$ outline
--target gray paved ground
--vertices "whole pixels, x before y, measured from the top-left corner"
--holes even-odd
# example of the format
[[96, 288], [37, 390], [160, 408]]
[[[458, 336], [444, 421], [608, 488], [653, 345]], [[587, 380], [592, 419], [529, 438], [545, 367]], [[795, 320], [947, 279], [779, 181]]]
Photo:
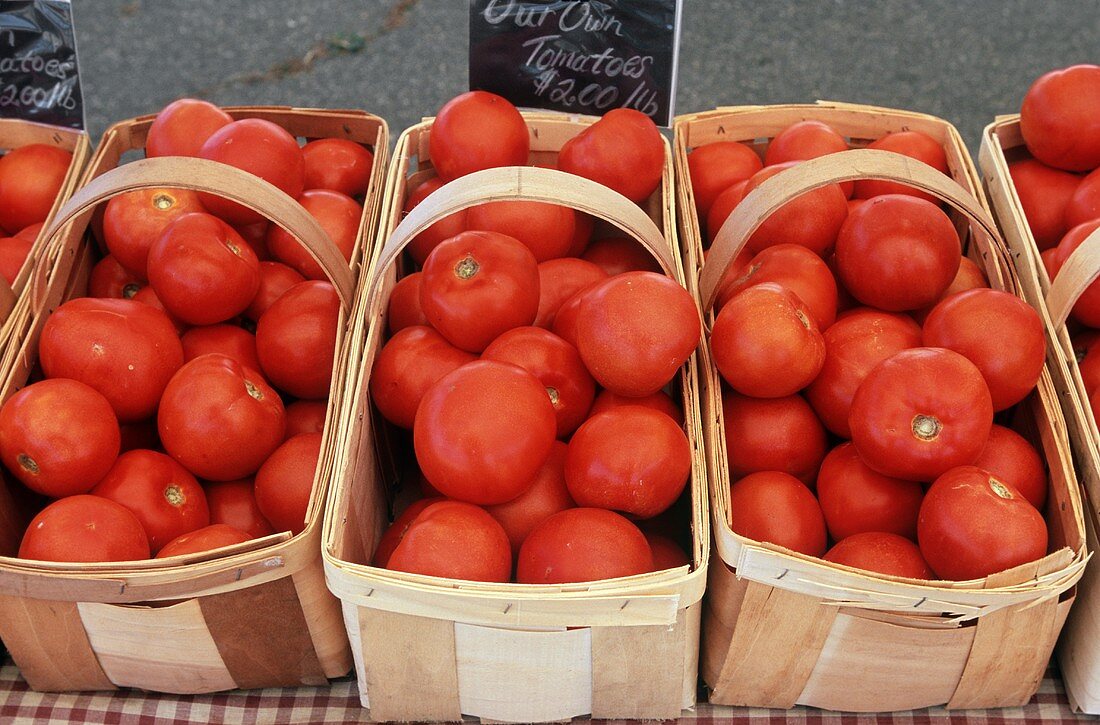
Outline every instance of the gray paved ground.
[[[889, 0], [882, 2], [819, 0], [792, 2], [725, 0], [686, 0], [677, 111], [684, 112], [731, 104], [809, 101], [820, 98], [878, 104], [925, 111], [953, 120], [974, 150], [983, 126], [997, 114], [1016, 110], [1029, 83], [1045, 70], [1080, 62], [1100, 63], [1100, 0]], [[90, 132], [98, 136], [111, 121], [153, 111], [182, 95], [199, 95], [220, 103], [270, 103], [365, 108], [386, 118], [395, 134], [466, 87], [466, 0], [73, 0]]]

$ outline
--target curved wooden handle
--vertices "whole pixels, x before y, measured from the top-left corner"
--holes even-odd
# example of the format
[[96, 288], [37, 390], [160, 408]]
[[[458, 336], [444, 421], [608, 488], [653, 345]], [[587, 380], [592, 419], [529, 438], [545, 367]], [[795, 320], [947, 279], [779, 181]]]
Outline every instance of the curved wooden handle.
[[[71, 223], [83, 233], [97, 204], [130, 191], [153, 188], [180, 188], [215, 194], [236, 202], [268, 218], [291, 234], [320, 266], [333, 285], [346, 311], [351, 309], [355, 286], [350, 266], [315, 218], [287, 194], [268, 182], [240, 169], [209, 160], [185, 157], [160, 157], [136, 161], [120, 166], [95, 178], [75, 193], [59, 211], [51, 224], [43, 233], [47, 240], [46, 249], [52, 248], [60, 231]], [[41, 310], [47, 286], [45, 276], [52, 265], [43, 264], [33, 284], [35, 313]]]
[[994, 221], [978, 200], [952, 179], [924, 163], [896, 153], [867, 149], [855, 149], [836, 153], [802, 162], [766, 180], [744, 198], [724, 223], [716, 236], [700, 275], [700, 293], [704, 312], [709, 311], [714, 303], [720, 283], [729, 266], [758, 227], [778, 209], [799, 195], [830, 184], [865, 179], [878, 179], [898, 182], [924, 191], [950, 204], [979, 226], [989, 238], [1000, 241], [1001, 237]]
[[1065, 262], [1052, 282], [1045, 303], [1056, 329], [1064, 325], [1072, 311], [1073, 307], [1084, 292], [1100, 275], [1100, 227], [1090, 234]]

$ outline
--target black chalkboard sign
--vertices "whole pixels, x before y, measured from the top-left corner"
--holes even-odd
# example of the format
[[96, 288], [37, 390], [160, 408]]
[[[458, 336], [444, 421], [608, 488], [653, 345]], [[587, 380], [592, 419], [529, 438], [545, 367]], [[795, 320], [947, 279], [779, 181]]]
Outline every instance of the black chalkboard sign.
[[60, 126], [83, 129], [85, 125], [83, 104], [77, 67], [77, 58], [70, 0], [49, 0], [19, 1], [3, 0], [0, 4], [0, 117], [17, 118]]
[[491, 91], [507, 98], [516, 105], [598, 115], [619, 107], [633, 108], [651, 116], [658, 125], [668, 126], [673, 114], [681, 5], [679, 0], [470, 0], [469, 57], [470, 89]]

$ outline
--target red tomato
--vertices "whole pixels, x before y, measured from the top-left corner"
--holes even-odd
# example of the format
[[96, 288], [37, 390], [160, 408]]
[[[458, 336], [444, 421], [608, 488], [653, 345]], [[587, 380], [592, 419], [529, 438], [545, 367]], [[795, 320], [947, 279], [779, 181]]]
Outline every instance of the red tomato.
[[610, 188], [637, 203], [644, 201], [660, 187], [665, 161], [665, 142], [653, 121], [649, 117], [634, 109], [619, 108], [609, 111], [598, 121], [564, 144], [559, 153], [558, 167], [562, 171], [587, 178]]
[[837, 308], [837, 285], [832, 273], [822, 258], [804, 247], [791, 244], [781, 244], [763, 250], [751, 258], [747, 267], [732, 277], [728, 271], [720, 288], [715, 308], [720, 309], [731, 299], [747, 288], [764, 283], [775, 283], [785, 288], [802, 301], [811, 312], [819, 330], [823, 332], [835, 321]]
[[87, 493], [108, 471], [118, 455], [120, 446], [119, 426], [108, 401], [104, 396], [84, 383], [67, 379], [54, 379], [37, 382], [15, 393], [0, 409], [0, 459], [21, 482], [34, 491], [55, 498]]
[[148, 559], [150, 554], [147, 536], [135, 515], [123, 506], [103, 498], [87, 495], [75, 495], [53, 502], [36, 515], [26, 530], [19, 549], [19, 558], [43, 561], [74, 562], [106, 562]]
[[1066, 205], [1064, 218], [1066, 226], [1070, 228], [1080, 224], [1100, 218], [1100, 172], [1094, 171], [1081, 181]]
[[197, 157], [204, 143], [217, 131], [233, 122], [233, 118], [213, 104], [202, 100], [183, 98], [171, 103], [158, 113], [148, 132], [145, 151], [147, 157], [172, 156], [184, 156]]
[[543, 384], [555, 411], [558, 438], [568, 437], [585, 419], [595, 394], [595, 383], [574, 347], [549, 331], [536, 327], [519, 327], [504, 333], [490, 344], [481, 355], [482, 359], [515, 364], [531, 373]]
[[138, 449], [156, 449], [160, 447], [155, 418], [143, 421], [119, 425], [121, 438], [120, 453]]
[[[1056, 253], [1051, 258], [1051, 267], [1047, 270], [1051, 281], [1055, 278], [1070, 255], [1094, 232], [1100, 228], [1100, 219], [1084, 223], [1070, 229], [1058, 244]], [[1100, 327], [1100, 283], [1094, 282], [1087, 287], [1073, 307], [1071, 315], [1073, 319], [1089, 327]]]
[[877, 364], [903, 350], [921, 346], [921, 328], [906, 315], [881, 311], [869, 308], [858, 308], [844, 315], [824, 333], [825, 361], [818, 376], [806, 390], [806, 398], [826, 427], [834, 433], [846, 438], [852, 436], [848, 421], [851, 403], [856, 391], [867, 375]]
[[556, 420], [553, 407], [543, 385], [530, 373], [512, 364], [481, 360], [466, 364], [443, 377], [425, 393], [418, 408], [414, 425], [414, 448], [421, 470], [434, 487], [449, 497], [483, 505], [503, 503], [525, 492], [549, 454], [556, 434]]
[[892, 533], [876, 532], [865, 532], [848, 537], [837, 544], [824, 555], [823, 559], [830, 562], [863, 570], [893, 576], [925, 580], [933, 580], [935, 576], [922, 555], [920, 549], [910, 540]]
[[841, 541], [850, 536], [866, 532], [888, 532], [916, 540], [918, 515], [923, 495], [921, 484], [887, 476], [876, 472], [864, 464], [851, 443], [843, 443], [825, 456], [818, 474], [816, 488], [819, 502], [832, 540]]
[[678, 426], [683, 425], [684, 415], [679, 405], [664, 391], [658, 391], [650, 395], [642, 397], [632, 397], [622, 396], [608, 390], [603, 390], [596, 397], [594, 402], [589, 411], [589, 417], [626, 405], [639, 405], [650, 408], [669, 416]]
[[421, 307], [431, 324], [452, 344], [470, 352], [480, 352], [500, 334], [515, 327], [531, 325], [537, 313], [539, 297], [539, 278], [536, 260], [529, 250], [514, 238], [492, 232], [465, 232], [442, 243], [435, 249], [424, 264], [420, 298]]
[[1086, 171], [1100, 166], [1100, 65], [1081, 64], [1048, 72], [1036, 80], [1027, 91], [1021, 107], [1020, 130], [1030, 153], [1045, 164], [1070, 171]]
[[858, 389], [852, 402], [849, 419], [853, 441], [862, 459], [869, 467], [883, 474], [908, 480], [930, 481], [953, 467], [971, 464], [980, 454], [989, 436], [993, 411], [990, 394], [979, 370], [963, 356], [950, 350], [935, 348], [915, 348], [897, 353], [873, 368]]
[[29, 255], [35, 239], [17, 236], [0, 238], [0, 273], [9, 285], [13, 284]]
[[14, 235], [21, 239], [25, 239], [31, 241], [35, 241], [44, 227], [43, 221], [24, 228]]
[[224, 321], [241, 313], [247, 308], [259, 289], [260, 280], [259, 261], [252, 249], [231, 226], [209, 214], [191, 212], [172, 221], [149, 250], [147, 270], [150, 283], [167, 310], [178, 319], [193, 325], [209, 325]]
[[272, 257], [266, 241], [268, 231], [274, 225], [266, 220], [251, 224], [234, 226], [235, 230], [253, 250], [260, 261], [271, 261]]
[[234, 527], [224, 524], [213, 524], [182, 535], [167, 543], [154, 558], [163, 558], [204, 552], [245, 542], [253, 538], [249, 534]]
[[[749, 180], [745, 179], [732, 185], [721, 192], [711, 206], [705, 221], [708, 244], [713, 244], [721, 228], [744, 197]], [[755, 253], [751, 248], [746, 247], [750, 253]]]
[[92, 495], [112, 500], [132, 511], [139, 519], [148, 537], [150, 551], [155, 555], [164, 545], [182, 535], [209, 525], [210, 515], [204, 492], [193, 475], [167, 455], [150, 450], [133, 450], [119, 456], [109, 471], [91, 491]]
[[304, 189], [326, 189], [336, 191], [351, 197], [358, 197], [365, 194], [369, 185], [374, 159], [372, 152], [358, 143], [345, 139], [328, 138], [311, 141], [302, 147], [304, 166]]
[[255, 498], [264, 518], [271, 523], [275, 531], [290, 531], [293, 535], [302, 532], [306, 525], [306, 517], [321, 451], [322, 434], [318, 433], [308, 433], [291, 438], [282, 443], [260, 467], [255, 476]]
[[663, 535], [645, 531], [644, 534], [650, 546], [654, 562], [653, 571], [660, 571], [677, 568], [684, 566], [690, 566], [691, 560], [687, 553], [673, 540]]
[[[838, 184], [832, 184], [800, 195], [785, 204], [764, 221], [748, 240], [747, 246], [755, 252], [778, 244], [791, 243], [806, 247], [820, 255], [824, 256], [837, 240], [837, 236], [848, 215], [847, 198]], [[744, 187], [744, 196], [748, 195], [766, 180], [801, 162], [796, 161], [766, 167], [752, 176]]]
[[921, 552], [935, 573], [943, 579], [959, 581], [977, 579], [1042, 558], [1047, 552], [1048, 532], [1042, 516], [1017, 489], [975, 466], [961, 466], [949, 470], [937, 478], [928, 491], [921, 507], [918, 525], [918, 536]]
[[[542, 262], [538, 265], [540, 294], [538, 311], [534, 323], [537, 327], [550, 328], [559, 309], [565, 302], [580, 292], [606, 279], [608, 275], [597, 265], [582, 259], [569, 257]], [[394, 301], [391, 293], [391, 307]]]
[[376, 548], [372, 560], [373, 566], [386, 568], [390, 557], [404, 536], [412, 522], [430, 505], [447, 499], [437, 496], [431, 496], [413, 502], [396, 518], [383, 534]]
[[958, 235], [948, 216], [933, 203], [908, 196], [888, 194], [876, 197], [851, 215], [840, 230], [836, 248], [836, 260], [840, 279], [848, 290], [863, 304], [889, 311], [911, 310], [927, 306], [939, 299], [954, 279], [960, 265], [961, 247]]
[[134, 190], [113, 198], [105, 206], [103, 231], [105, 244], [118, 263], [142, 280], [147, 279], [147, 265], [150, 249], [171, 222], [186, 214], [206, 211], [195, 192], [181, 189], [158, 188]]
[[136, 302], [147, 305], [156, 309], [165, 315], [178, 334], [182, 334], [189, 327], [166, 311], [154, 289], [150, 286], [145, 286], [138, 290], [131, 299]]
[[[959, 268], [953, 281], [943, 293], [936, 304], [958, 293], [973, 289], [988, 288], [988, 281], [984, 273], [978, 265], [966, 257], [961, 257]], [[922, 326], [935, 305], [909, 313]]]
[[30, 144], [8, 151], [0, 160], [0, 226], [10, 234], [45, 220], [57, 197], [72, 162], [72, 153], [56, 147], [44, 144]]
[[311, 399], [328, 397], [335, 356], [340, 302], [332, 285], [327, 282], [307, 281], [298, 284], [289, 289], [268, 308], [258, 322], [256, 332], [256, 346], [262, 372], [273, 385], [295, 397]]
[[637, 575], [653, 570], [653, 556], [646, 538], [634, 524], [615, 512], [594, 508], [572, 508], [550, 516], [528, 535], [519, 553], [516, 576], [518, 583], [553, 584], [592, 581]]
[[165, 388], [158, 412], [159, 435], [166, 451], [196, 476], [215, 481], [235, 480], [253, 474], [283, 440], [285, 429], [285, 411], [279, 395], [257, 374], [231, 358], [211, 353], [191, 361], [180, 369]]
[[566, 255], [568, 257], [579, 257], [586, 251], [591, 239], [594, 228], [595, 220], [591, 215], [576, 210], [575, 229], [573, 239], [570, 247]]
[[439, 176], [446, 182], [476, 171], [501, 166], [525, 166], [528, 160], [529, 136], [525, 121], [516, 108], [508, 101], [500, 96], [482, 91], [471, 91], [457, 96], [446, 103], [438, 112], [432, 124], [429, 145], [430, 158]]
[[255, 371], [261, 370], [256, 348], [255, 336], [242, 328], [228, 324], [194, 327], [181, 336], [185, 362], [189, 362], [202, 355], [212, 353], [219, 353], [235, 359]]
[[288, 266], [278, 262], [264, 261], [259, 263], [260, 273], [260, 283], [258, 291], [244, 312], [245, 317], [257, 323], [266, 310], [288, 290], [299, 282], [305, 281], [304, 277], [296, 271]]
[[826, 351], [824, 339], [810, 309], [789, 290], [774, 283], [764, 283], [749, 287], [730, 300], [721, 310], [714, 323], [711, 344], [714, 361], [724, 380], [737, 392], [757, 397], [776, 398], [794, 394], [811, 383], [817, 376], [825, 360]]
[[413, 326], [399, 331], [382, 348], [378, 354], [369, 381], [371, 398], [384, 417], [392, 423], [403, 428], [412, 429], [416, 413], [424, 394], [443, 377], [464, 365], [477, 359], [475, 355], [456, 348], [429, 326]]
[[429, 324], [420, 306], [420, 283], [422, 279], [422, 273], [416, 272], [397, 281], [390, 294], [387, 312], [389, 331], [393, 334], [407, 327]]
[[1081, 182], [1081, 178], [1075, 174], [1050, 167], [1035, 159], [1023, 159], [1009, 165], [1009, 172], [1033, 236], [1040, 250], [1044, 250], [1057, 244], [1069, 227], [1065, 214], [1067, 206]]
[[811, 486], [826, 452], [826, 436], [824, 428], [804, 399], [798, 395], [774, 399], [757, 399], [726, 392], [723, 396], [724, 432], [730, 476], [735, 479], [758, 471], [782, 471], [792, 475]]
[[151, 417], [170, 378], [183, 365], [183, 350], [177, 333], [166, 314], [138, 301], [78, 298], [63, 304], [46, 320], [39, 343], [39, 360], [47, 378], [72, 378], [90, 385], [105, 396], [121, 422], [135, 422]]
[[1056, 247], [1041, 251], [1041, 260], [1043, 267], [1046, 272], [1048, 281], [1052, 281], [1055, 276], [1057, 269], [1061, 265], [1057, 264], [1058, 248]]
[[[923, 330], [924, 346], [950, 349], [964, 356], [978, 367], [989, 389], [995, 411], [1004, 410], [1022, 400], [1035, 388], [1045, 363], [1046, 347], [1043, 325], [1038, 313], [1024, 301], [1009, 293], [987, 289], [976, 289], [957, 294], [939, 303], [926, 319]], [[994, 339], [990, 334], [991, 330], [999, 331]]]
[[[97, 263], [92, 269], [88, 285], [88, 296], [99, 298], [122, 299], [132, 299], [143, 287], [143, 283], [138, 277], [121, 266], [113, 255], [107, 255]], [[28, 253], [31, 246], [27, 245]]]
[[662, 270], [655, 257], [640, 244], [632, 239], [621, 237], [608, 237], [591, 242], [582, 255], [582, 259], [598, 266], [609, 276], [614, 276], [631, 271], [648, 271], [658, 273]]
[[577, 346], [578, 332], [578, 325], [580, 318], [581, 305], [586, 295], [601, 284], [595, 283], [574, 295], [565, 301], [558, 310], [554, 317], [551, 331], [575, 347]]
[[1076, 335], [1073, 340], [1075, 356], [1079, 366], [1080, 374], [1086, 390], [1091, 390], [1100, 384], [1100, 335]]
[[1047, 479], [1044, 464], [1037, 451], [1025, 438], [1014, 431], [999, 425], [993, 425], [986, 446], [973, 464], [1014, 487], [1037, 509], [1041, 511], [1046, 502], [1048, 490]]
[[286, 417], [286, 439], [306, 433], [323, 433], [328, 405], [327, 400], [298, 400], [285, 407]]
[[482, 508], [458, 501], [436, 501], [423, 509], [405, 528], [386, 563], [388, 569], [424, 575], [472, 581], [509, 582], [512, 569], [512, 555], [507, 535], [499, 523]]
[[715, 201], [722, 192], [737, 183], [746, 180], [763, 167], [760, 157], [753, 149], [743, 144], [729, 141], [717, 141], [694, 148], [688, 155], [687, 159], [691, 188], [697, 211], [701, 219], [706, 219]]
[[573, 245], [577, 222], [577, 212], [568, 207], [547, 203], [528, 201], [507, 200], [480, 204], [469, 209], [467, 217], [467, 229], [494, 232], [515, 238], [527, 247], [539, 262], [565, 257]]
[[221, 482], [208, 482], [203, 485], [209, 509], [211, 524], [225, 524], [243, 532], [251, 538], [259, 538], [275, 533], [269, 522], [264, 518], [256, 501], [253, 478], [245, 478], [240, 480]]
[[[820, 121], [805, 120], [790, 125], [771, 140], [765, 152], [764, 163], [769, 166], [795, 161], [809, 160], [833, 153], [844, 151], [850, 147], [841, 135], [830, 126]], [[854, 189], [854, 182], [845, 182], [840, 186], [846, 197], [851, 197]]]
[[691, 294], [673, 279], [651, 272], [627, 272], [611, 278], [584, 294], [577, 322], [577, 347], [584, 362], [593, 376], [603, 387], [623, 395], [641, 397], [655, 392], [671, 381], [699, 344], [701, 329], [699, 310]]
[[[937, 141], [924, 133], [916, 131], [903, 131], [888, 134], [870, 144], [867, 148], [898, 153], [918, 160], [945, 174], [948, 173], [946, 154], [942, 145]], [[913, 196], [932, 203], [939, 203], [938, 199], [927, 193], [911, 186], [889, 181], [869, 179], [856, 181], [854, 197], [866, 199], [887, 194], [897, 194]]]
[[[467, 230], [468, 210], [463, 210], [447, 216], [437, 221], [415, 237], [408, 245], [407, 250], [415, 262], [422, 266], [430, 253], [442, 242]], [[403, 210], [406, 215], [429, 195], [442, 187], [443, 181], [438, 177], [433, 177], [418, 185], [407, 197]]]
[[[251, 118], [233, 122], [215, 131], [202, 146], [199, 152], [199, 157], [230, 165], [248, 172], [272, 184], [296, 200], [304, 190], [304, 165], [302, 152], [295, 138], [282, 128], [266, 120]], [[200, 198], [204, 206], [213, 214], [232, 224], [251, 224], [264, 220], [262, 215], [237, 203], [212, 194], [201, 193]]]
[[[304, 191], [297, 201], [314, 217], [345, 258], [350, 263], [358, 235], [363, 208], [351, 198], [339, 192], [321, 189]], [[272, 224], [266, 233], [267, 246], [274, 258], [295, 269], [308, 279], [323, 280], [328, 279], [321, 267], [294, 237], [278, 225]]]
[[501, 524], [509, 538], [514, 556], [518, 556], [522, 544], [531, 531], [553, 514], [576, 506], [566, 485], [564, 471], [567, 448], [565, 443], [556, 440], [546, 461], [536, 474], [530, 488], [516, 498], [504, 503], [486, 507], [486, 511]]
[[730, 490], [730, 507], [731, 527], [734, 532], [751, 540], [775, 544], [797, 552], [813, 556], [820, 556], [825, 553], [827, 542], [825, 521], [817, 501], [807, 487], [792, 475], [776, 471], [766, 471], [751, 474], [733, 483]]

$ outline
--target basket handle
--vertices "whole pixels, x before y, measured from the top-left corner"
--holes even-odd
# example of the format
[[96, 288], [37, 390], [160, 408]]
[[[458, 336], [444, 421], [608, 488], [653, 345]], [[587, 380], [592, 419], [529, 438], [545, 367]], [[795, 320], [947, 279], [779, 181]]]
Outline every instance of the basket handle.
[[[291, 234], [320, 266], [333, 285], [345, 311], [349, 311], [354, 297], [354, 282], [350, 266], [315, 218], [287, 194], [268, 182], [243, 170], [210, 160], [186, 157], [161, 157], [136, 161], [115, 168], [93, 179], [76, 192], [60, 210], [44, 234], [47, 249], [53, 249], [62, 229], [71, 223], [82, 233], [86, 228], [97, 205], [112, 198], [134, 190], [163, 187], [180, 188], [215, 194], [236, 202], [268, 218]], [[42, 264], [36, 274], [33, 283], [34, 314], [38, 314], [45, 305], [50, 264]]]
[[1100, 276], [1100, 227], [1091, 233], [1067, 259], [1051, 284], [1045, 301], [1056, 330], [1065, 324], [1075, 304], [1088, 287]]
[[715, 238], [700, 275], [700, 293], [704, 312], [709, 311], [715, 302], [721, 280], [732, 262], [759, 226], [778, 209], [799, 195], [831, 184], [871, 178], [898, 182], [925, 191], [948, 203], [978, 225], [989, 238], [999, 242], [1001, 238], [993, 218], [977, 199], [951, 178], [920, 161], [895, 153], [869, 149], [856, 149], [831, 154], [802, 162], [767, 179], [745, 197], [723, 224]]

